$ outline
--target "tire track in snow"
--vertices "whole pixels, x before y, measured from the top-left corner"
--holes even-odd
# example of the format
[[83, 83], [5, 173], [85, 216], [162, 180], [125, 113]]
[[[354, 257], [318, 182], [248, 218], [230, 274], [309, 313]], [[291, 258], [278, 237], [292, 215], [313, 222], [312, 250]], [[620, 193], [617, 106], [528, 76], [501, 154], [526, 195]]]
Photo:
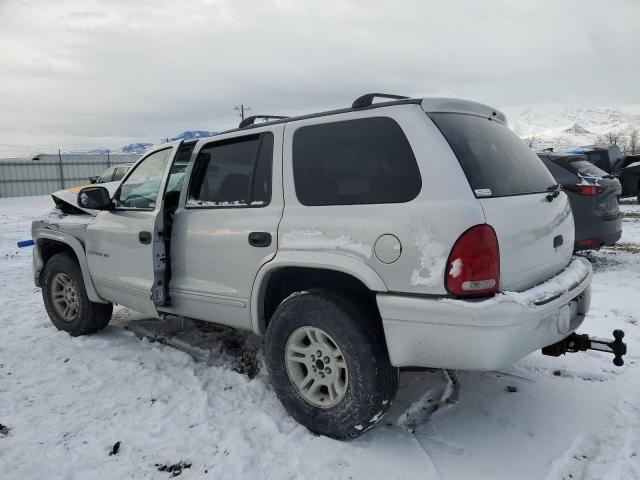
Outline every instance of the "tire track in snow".
[[565, 451], [561, 457], [553, 461], [551, 468], [546, 477], [547, 480], [593, 480], [608, 479], [631, 480], [640, 478], [640, 409], [637, 404], [637, 399], [632, 398], [621, 400], [613, 409], [614, 411], [609, 428], [604, 431], [584, 432], [577, 436], [569, 448]]

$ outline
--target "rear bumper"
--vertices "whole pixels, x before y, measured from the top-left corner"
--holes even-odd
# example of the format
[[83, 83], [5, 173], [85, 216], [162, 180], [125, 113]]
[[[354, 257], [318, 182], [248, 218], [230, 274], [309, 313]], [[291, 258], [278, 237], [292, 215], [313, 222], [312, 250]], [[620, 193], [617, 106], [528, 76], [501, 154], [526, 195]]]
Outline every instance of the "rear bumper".
[[574, 249], [574, 251], [586, 250], [593, 249], [597, 249], [603, 246], [610, 246], [615, 245], [622, 235], [622, 230], [615, 231], [617, 232], [602, 235], [594, 238], [588, 238], [580, 239], [576, 238]]
[[575, 219], [576, 226], [575, 245], [575, 250], [597, 249], [603, 246], [613, 245], [621, 238], [622, 232], [622, 213], [616, 218], [606, 220], [595, 218], [584, 219], [580, 218]]
[[479, 301], [429, 298], [388, 294], [378, 294], [377, 300], [383, 323], [388, 350], [392, 365], [399, 367], [409, 366], [475, 370], [492, 370], [506, 366], [534, 351], [562, 340], [581, 325], [590, 306], [591, 265], [584, 259], [574, 258], [569, 267], [555, 277], [525, 292], [504, 292], [490, 299]]

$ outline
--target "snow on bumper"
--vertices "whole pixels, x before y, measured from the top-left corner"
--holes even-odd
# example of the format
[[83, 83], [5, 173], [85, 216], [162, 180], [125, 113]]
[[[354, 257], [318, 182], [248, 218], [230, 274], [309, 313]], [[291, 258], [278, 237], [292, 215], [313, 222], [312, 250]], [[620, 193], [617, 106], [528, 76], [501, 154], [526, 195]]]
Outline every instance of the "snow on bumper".
[[589, 308], [592, 271], [590, 263], [582, 258], [574, 257], [569, 265], [558, 275], [535, 287], [523, 292], [503, 292], [488, 300], [459, 300], [404, 296], [389, 294], [378, 294], [377, 301], [383, 322], [386, 340], [391, 361], [394, 366], [409, 366], [477, 370], [492, 370], [506, 366], [536, 350], [561, 340], [580, 326]]

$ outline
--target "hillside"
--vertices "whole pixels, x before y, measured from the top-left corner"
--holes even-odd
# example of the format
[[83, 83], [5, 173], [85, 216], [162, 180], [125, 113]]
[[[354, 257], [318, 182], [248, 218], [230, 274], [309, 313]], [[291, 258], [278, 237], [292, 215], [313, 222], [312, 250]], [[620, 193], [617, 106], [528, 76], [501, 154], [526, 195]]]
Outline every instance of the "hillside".
[[640, 130], [640, 115], [634, 115], [611, 109], [601, 108], [575, 108], [543, 105], [535, 107], [509, 108], [504, 109], [511, 127], [519, 136], [531, 142], [535, 148], [543, 148], [551, 146], [562, 148], [595, 143], [599, 138], [611, 132], [627, 134], [634, 129]]

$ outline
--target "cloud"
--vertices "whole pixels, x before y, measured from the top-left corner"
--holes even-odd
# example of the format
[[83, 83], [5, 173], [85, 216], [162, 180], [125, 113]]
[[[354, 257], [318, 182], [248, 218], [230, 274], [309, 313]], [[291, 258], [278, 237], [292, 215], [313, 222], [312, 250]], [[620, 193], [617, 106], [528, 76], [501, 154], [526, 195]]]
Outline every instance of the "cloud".
[[139, 140], [152, 141], [188, 128], [217, 130], [232, 127], [238, 122], [232, 107], [239, 103], [250, 104], [254, 113], [294, 114], [344, 106], [366, 91], [384, 91], [416, 95], [452, 95], [486, 102], [497, 106], [548, 103], [619, 106], [640, 104], [640, 65], [635, 59], [640, 41], [640, 2], [630, 1], [498, 1], [484, 2], [452, 0], [445, 2], [414, 0], [399, 2], [378, 1], [188, 0], [178, 2], [166, 0], [64, 0], [56, 1], [0, 0], [3, 28], [0, 32], [0, 143], [33, 142], [36, 137], [41, 143], [99, 141]]

